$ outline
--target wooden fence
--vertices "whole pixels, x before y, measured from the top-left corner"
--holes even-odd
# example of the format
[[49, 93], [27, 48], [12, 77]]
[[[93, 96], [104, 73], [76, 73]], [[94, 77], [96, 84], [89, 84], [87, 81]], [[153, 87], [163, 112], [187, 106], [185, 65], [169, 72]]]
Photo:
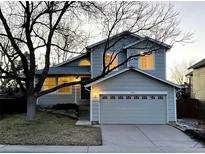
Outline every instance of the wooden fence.
[[178, 99], [177, 102], [177, 118], [197, 118], [198, 116], [198, 107], [199, 101], [195, 99]]

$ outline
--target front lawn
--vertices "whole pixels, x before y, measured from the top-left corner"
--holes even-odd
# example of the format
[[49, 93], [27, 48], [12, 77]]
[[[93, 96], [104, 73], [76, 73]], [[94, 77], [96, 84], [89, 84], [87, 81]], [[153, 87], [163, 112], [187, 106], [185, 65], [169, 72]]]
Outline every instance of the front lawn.
[[29, 122], [25, 121], [25, 114], [17, 114], [9, 115], [5, 116], [3, 120], [0, 120], [0, 144], [5, 144], [26, 145], [101, 145], [101, 131], [99, 127], [87, 126], [79, 126], [75, 125], [76, 121], [67, 117], [62, 116], [58, 116], [44, 112], [37, 112], [37, 120], [34, 122]]

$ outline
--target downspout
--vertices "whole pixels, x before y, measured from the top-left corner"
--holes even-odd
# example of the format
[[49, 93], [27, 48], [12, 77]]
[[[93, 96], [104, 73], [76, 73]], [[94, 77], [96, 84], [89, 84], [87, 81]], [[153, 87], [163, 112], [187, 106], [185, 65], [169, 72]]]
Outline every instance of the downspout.
[[75, 104], [77, 104], [77, 89], [76, 86], [78, 85], [75, 85]]

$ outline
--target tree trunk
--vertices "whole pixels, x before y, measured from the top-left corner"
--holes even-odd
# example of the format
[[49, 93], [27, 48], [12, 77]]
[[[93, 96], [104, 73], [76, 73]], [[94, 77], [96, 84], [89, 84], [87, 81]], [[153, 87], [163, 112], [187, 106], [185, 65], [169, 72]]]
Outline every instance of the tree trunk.
[[35, 120], [36, 116], [36, 104], [37, 98], [33, 96], [29, 96], [31, 95], [27, 96], [27, 114], [26, 118], [28, 121], [32, 121]]

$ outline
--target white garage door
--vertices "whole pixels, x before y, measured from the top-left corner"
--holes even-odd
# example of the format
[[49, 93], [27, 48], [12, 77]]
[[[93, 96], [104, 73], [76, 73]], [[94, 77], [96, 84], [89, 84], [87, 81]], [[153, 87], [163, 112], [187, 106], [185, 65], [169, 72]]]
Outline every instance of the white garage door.
[[100, 100], [100, 123], [109, 124], [166, 124], [167, 120], [166, 103], [166, 96], [164, 95], [101, 95]]

